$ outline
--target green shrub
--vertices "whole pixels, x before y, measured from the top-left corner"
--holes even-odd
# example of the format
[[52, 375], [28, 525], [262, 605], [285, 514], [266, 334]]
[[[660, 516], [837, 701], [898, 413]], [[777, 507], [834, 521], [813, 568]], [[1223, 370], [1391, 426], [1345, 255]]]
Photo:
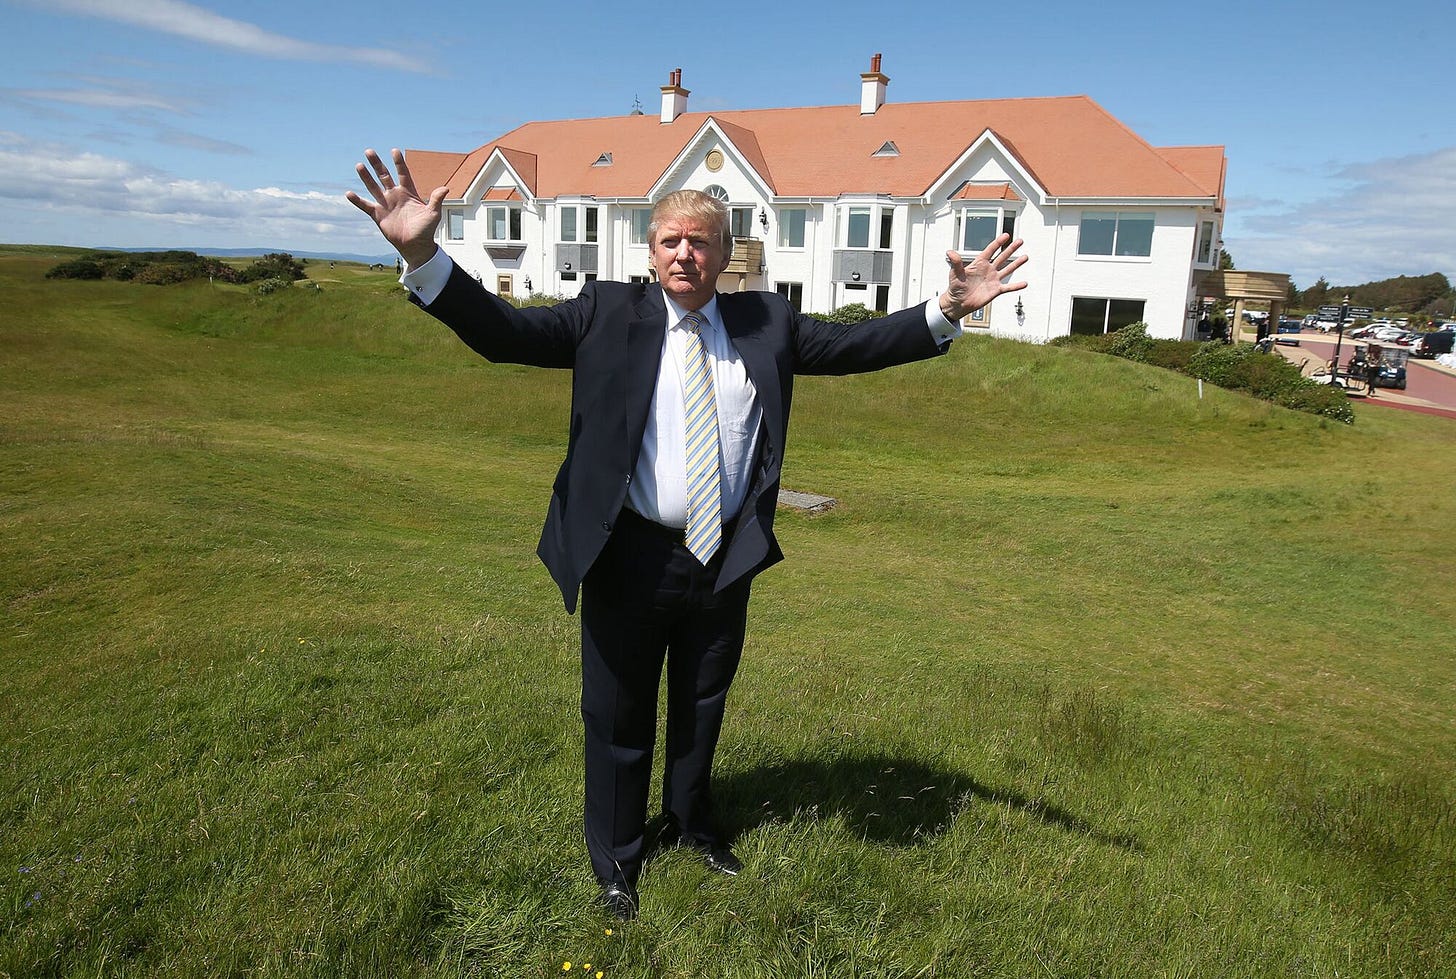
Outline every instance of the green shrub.
[[48, 279], [56, 278], [90, 280], [99, 280], [105, 276], [105, 270], [100, 263], [90, 258], [80, 258], [59, 264], [48, 271], [45, 276]]
[[518, 308], [545, 306], [553, 306], [565, 301], [565, 296], [533, 292], [524, 297], [511, 296], [509, 301]]
[[306, 278], [306, 273], [302, 264], [289, 253], [269, 253], [258, 259], [241, 272], [240, 278], [243, 283], [250, 283], [272, 278], [284, 279], [290, 282]]
[[1155, 341], [1148, 335], [1146, 323], [1139, 321], [1122, 328], [1110, 334], [1107, 353], [1137, 362], [1145, 362], [1149, 352]]
[[193, 267], [181, 264], [165, 263], [151, 263], [136, 271], [132, 281], [146, 284], [161, 285], [176, 284], [197, 277], [197, 270]]
[[861, 303], [852, 303], [837, 308], [828, 313], [815, 317], [823, 321], [838, 324], [853, 324], [863, 322], [873, 318], [876, 314]]
[[1155, 340], [1148, 351], [1145, 362], [1150, 365], [1189, 374], [1189, 363], [1201, 345], [1196, 341]]
[[269, 277], [258, 282], [257, 287], [257, 292], [261, 295], [268, 295], [276, 291], [292, 289], [293, 284], [293, 280], [288, 278], [278, 277]]

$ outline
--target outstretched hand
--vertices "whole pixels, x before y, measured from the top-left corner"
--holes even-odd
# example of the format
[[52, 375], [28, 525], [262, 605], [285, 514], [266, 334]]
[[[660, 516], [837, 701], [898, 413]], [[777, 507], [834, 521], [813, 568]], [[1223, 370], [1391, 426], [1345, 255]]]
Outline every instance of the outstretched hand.
[[435, 235], [442, 213], [441, 203], [449, 191], [447, 187], [436, 187], [425, 200], [418, 192], [401, 150], [393, 149], [391, 154], [398, 177], [397, 181], [391, 175], [388, 167], [373, 149], [366, 149], [365, 154], [366, 163], [356, 164], [356, 170], [372, 202], [351, 191], [346, 194], [346, 199], [371, 217], [383, 235], [411, 267], [418, 267], [428, 261], [436, 251]]
[[1001, 234], [967, 264], [955, 249], [946, 253], [950, 269], [947, 290], [938, 298], [941, 311], [951, 322], [956, 322], [972, 312], [983, 307], [1002, 294], [1022, 290], [1028, 285], [1025, 281], [1010, 283], [1005, 281], [1029, 260], [1027, 256], [1016, 254], [1023, 244], [1021, 238], [1011, 242], [1010, 234]]

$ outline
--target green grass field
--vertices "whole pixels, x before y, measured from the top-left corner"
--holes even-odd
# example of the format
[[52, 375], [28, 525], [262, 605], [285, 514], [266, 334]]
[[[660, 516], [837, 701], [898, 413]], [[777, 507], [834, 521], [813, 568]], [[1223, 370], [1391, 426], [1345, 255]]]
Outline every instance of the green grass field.
[[313, 263], [321, 288], [258, 296], [241, 287], [44, 281], [62, 249], [0, 247], [0, 976], [506, 976], [729, 977], [1456, 976], [1456, 604], [1456, 421], [1359, 405], [1353, 427], [1270, 407], [1151, 368], [1076, 351], [968, 337], [945, 359], [860, 378], [801, 380], [784, 485], [838, 498], [827, 515], [780, 514], [786, 561], [759, 579], [720, 756], [718, 801], [748, 870], [736, 879], [711, 878], [688, 854], [667, 853], [645, 870], [641, 920], [607, 935], [581, 839], [577, 635], [533, 549], [564, 442], [568, 376], [479, 361], [445, 329], [405, 303], [391, 274]]

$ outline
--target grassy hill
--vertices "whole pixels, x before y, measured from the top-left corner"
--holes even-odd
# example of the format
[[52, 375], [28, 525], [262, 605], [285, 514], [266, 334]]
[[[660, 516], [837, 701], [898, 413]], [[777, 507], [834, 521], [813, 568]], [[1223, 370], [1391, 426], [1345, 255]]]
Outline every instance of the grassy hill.
[[532, 552], [564, 441], [568, 376], [483, 362], [402, 299], [392, 277], [360, 266], [310, 267], [322, 287], [258, 296], [244, 287], [44, 281], [64, 250], [0, 249], [0, 667], [0, 976], [539, 976], [590, 967], [609, 976], [1428, 976], [1456, 974], [1456, 739], [1452, 528], [1456, 528], [1456, 423], [1360, 406], [1354, 427], [1284, 411], [1148, 367], [1074, 351], [968, 337], [946, 359], [865, 377], [801, 380], [784, 485], [841, 500], [825, 515], [780, 514], [787, 561], [759, 579], [724, 737], [718, 797], [748, 870], [736, 880], [709, 879], [688, 855], [668, 853], [646, 869], [642, 920], [606, 935], [581, 841], [577, 631]]

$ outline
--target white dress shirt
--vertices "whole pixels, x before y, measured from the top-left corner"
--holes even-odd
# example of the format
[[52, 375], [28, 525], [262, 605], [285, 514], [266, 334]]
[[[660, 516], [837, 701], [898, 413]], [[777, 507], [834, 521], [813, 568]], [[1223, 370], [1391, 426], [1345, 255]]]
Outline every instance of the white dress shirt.
[[[687, 493], [685, 418], [682, 379], [690, 332], [679, 324], [687, 312], [664, 293], [666, 311], [660, 369], [638, 459], [628, 491], [627, 505], [648, 520], [680, 529], [686, 525]], [[720, 446], [721, 510], [725, 524], [735, 518], [750, 489], [762, 419], [762, 408], [742, 360], [726, 332], [714, 297], [699, 311], [707, 322], [700, 329], [714, 383]], [[454, 265], [442, 249], [432, 259], [418, 268], [406, 267], [400, 281], [426, 306], [433, 302], [444, 288]], [[962, 335], [962, 327], [944, 318], [935, 299], [925, 305], [926, 324], [938, 345]]]

